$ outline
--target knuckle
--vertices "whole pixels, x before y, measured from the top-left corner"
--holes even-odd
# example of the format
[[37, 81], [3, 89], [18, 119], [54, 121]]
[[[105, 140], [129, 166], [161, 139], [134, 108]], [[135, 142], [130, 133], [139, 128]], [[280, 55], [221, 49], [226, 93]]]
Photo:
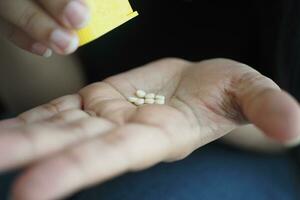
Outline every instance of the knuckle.
[[40, 15], [38, 11], [32, 10], [34, 9], [27, 7], [29, 8], [25, 8], [23, 12], [21, 14], [18, 23], [18, 25], [24, 29], [26, 31], [31, 31], [33, 28], [35, 23], [38, 19]]

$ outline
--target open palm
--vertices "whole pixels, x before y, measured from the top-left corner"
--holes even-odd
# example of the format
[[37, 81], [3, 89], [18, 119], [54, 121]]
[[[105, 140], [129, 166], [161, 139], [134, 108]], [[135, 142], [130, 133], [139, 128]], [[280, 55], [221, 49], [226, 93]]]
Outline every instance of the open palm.
[[[14, 189], [14, 195], [16, 199], [41, 200], [61, 198], [88, 186], [102, 182], [127, 171], [141, 170], [163, 161], [170, 161], [182, 159], [196, 149], [222, 136], [241, 125], [250, 122], [254, 123], [272, 137], [282, 141], [288, 140], [298, 132], [299, 128], [294, 122], [300, 119], [298, 104], [288, 95], [280, 90], [276, 84], [249, 67], [229, 60], [218, 59], [197, 63], [193, 63], [177, 59], [165, 59], [131, 71], [109, 78], [101, 82], [93, 84], [83, 89], [77, 94], [66, 96], [22, 114], [17, 118], [4, 121], [0, 123], [0, 170], [6, 170], [27, 165], [28, 167], [16, 182]], [[141, 89], [166, 96], [166, 105], [145, 105], [137, 107], [126, 100], [127, 96], [132, 96], [137, 89]]]

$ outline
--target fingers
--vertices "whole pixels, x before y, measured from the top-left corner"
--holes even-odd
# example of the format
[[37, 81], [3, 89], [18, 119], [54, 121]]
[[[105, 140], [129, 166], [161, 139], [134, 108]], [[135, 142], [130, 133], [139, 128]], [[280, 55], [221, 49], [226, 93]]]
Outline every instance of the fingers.
[[299, 140], [300, 134], [300, 110], [298, 102], [285, 92], [280, 90], [274, 82], [267, 78], [256, 72], [248, 72], [240, 80], [237, 95], [239, 102], [246, 117], [266, 134], [266, 135], [283, 143], [292, 143]]
[[61, 97], [41, 106], [39, 106], [24, 113], [18, 116], [18, 120], [19, 119], [25, 123], [32, 123], [45, 120], [48, 119], [61, 112], [74, 109], [81, 109], [82, 105], [82, 100], [80, 96], [76, 94], [72, 95], [68, 95], [63, 97]]
[[3, 133], [5, 129], [9, 129], [12, 128], [17, 127], [24, 124], [23, 121], [17, 118], [11, 118], [13, 119], [8, 119], [0, 121], [0, 126], [1, 134]]
[[73, 52], [77, 49], [78, 45], [78, 38], [76, 34], [62, 27], [52, 18], [40, 7], [32, 1], [28, 0], [16, 0], [14, 1], [0, 1], [0, 12], [2, 15], [2, 17], [22, 31], [28, 34], [34, 40], [40, 43], [49, 45], [56, 53], [63, 54], [68, 54]]
[[61, 113], [53, 118], [48, 122], [34, 124], [20, 128], [10, 130], [0, 135], [0, 171], [2, 171], [13, 168], [19, 167], [26, 164], [46, 156], [57, 152], [67, 148], [76, 143], [86, 140], [95, 136], [106, 132], [114, 127], [114, 125], [106, 120], [98, 118], [92, 118], [82, 111], [78, 110], [72, 110]]
[[32, 123], [34, 123], [45, 120], [49, 119], [58, 114], [65, 111], [77, 109], [81, 109], [82, 105], [82, 100], [80, 96], [76, 94], [72, 95], [61, 97], [52, 101], [47, 104], [40, 106], [39, 106], [24, 113], [15, 118], [0, 121], [0, 134], [5, 129], [13, 128]]
[[84, 143], [66, 152], [39, 164], [25, 172], [16, 183], [14, 190], [14, 199], [31, 200], [58, 199], [85, 187], [101, 182], [127, 171], [143, 169], [159, 162], [165, 159], [169, 153], [170, 148], [170, 144], [164, 133], [159, 129], [151, 127], [138, 125], [129, 125]]
[[30, 52], [34, 54], [48, 58], [52, 55], [52, 50], [50, 49], [45, 45], [34, 40], [25, 33], [15, 26], [4, 22], [0, 20], [0, 22], [1, 34], [10, 41], [20, 48]]
[[118, 92], [118, 91], [108, 84], [103, 82], [93, 84], [81, 90], [80, 93], [84, 98], [84, 110], [92, 114], [93, 115], [103, 117], [116, 123], [121, 125], [128, 121], [132, 115], [136, 111], [136, 107], [127, 101], [125, 99], [123, 95]]
[[84, 27], [87, 23], [90, 17], [90, 13], [89, 9], [85, 3], [84, 0], [50, 0], [52, 1], [46, 0], [37, 0], [43, 7], [43, 8], [49, 12], [52, 17], [57, 18], [55, 19], [66, 27], [73, 29], [79, 29]]

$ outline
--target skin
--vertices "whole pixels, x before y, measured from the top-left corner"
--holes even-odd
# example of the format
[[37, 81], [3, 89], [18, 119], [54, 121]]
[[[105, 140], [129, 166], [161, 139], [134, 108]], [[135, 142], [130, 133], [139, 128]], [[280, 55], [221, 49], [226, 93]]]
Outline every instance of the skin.
[[[72, 53], [78, 48], [78, 38], [74, 31], [83, 28], [88, 22], [90, 13], [89, 9], [84, 0], [8, 0], [0, 1], [0, 28], [2, 35], [17, 46], [25, 50], [38, 55], [47, 57], [51, 56], [52, 51], [58, 54], [62, 54], [64, 55]], [[54, 42], [54, 34], [59, 41]]]
[[[300, 112], [298, 103], [289, 95], [280, 89], [274, 82], [247, 66], [230, 60], [218, 59], [195, 63], [177, 59], [164, 59], [88, 86], [75, 94], [63, 97], [24, 113], [16, 118], [0, 122], [0, 171], [26, 166], [22, 174], [15, 182], [13, 190], [13, 199], [32, 200], [45, 200], [62, 198], [82, 189], [108, 180], [125, 172], [141, 170], [152, 166], [160, 162], [169, 162], [182, 159], [198, 148], [225, 135], [234, 129], [249, 123], [253, 123], [262, 130], [267, 136], [284, 143], [299, 137], [299, 128]], [[167, 105], [146, 105], [137, 107], [126, 101], [126, 97], [132, 96], [137, 89], [142, 89], [148, 92], [158, 93], [167, 96]]]

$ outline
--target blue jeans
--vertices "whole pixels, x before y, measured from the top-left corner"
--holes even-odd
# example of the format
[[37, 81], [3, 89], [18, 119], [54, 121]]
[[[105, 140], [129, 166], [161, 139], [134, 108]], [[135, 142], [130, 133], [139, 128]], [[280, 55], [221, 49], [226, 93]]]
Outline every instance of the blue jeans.
[[274, 156], [251, 153], [242, 151], [217, 144], [211, 144], [195, 152], [185, 160], [176, 163], [166, 164], [161, 164], [148, 170], [137, 173], [128, 174], [104, 184], [80, 193], [73, 198], [77, 200], [89, 199], [130, 200], [194, 200], [199, 199], [220, 200], [271, 200], [292, 200], [300, 199], [300, 171], [295, 160], [291, 159], [288, 155], [278, 155]]
[[[103, 184], [94, 187], [81, 192], [69, 198], [73, 200], [98, 200], [102, 199], [109, 200], [194, 200], [198, 199], [205, 200], [276, 200], [300, 200], [300, 169], [295, 159], [286, 154], [280, 155], [268, 155], [246, 152], [223, 145], [214, 143], [202, 148], [195, 152], [185, 160], [173, 163], [165, 164], [161, 164], [147, 170], [135, 173], [130, 173]], [[7, 186], [10, 178], [2, 176], [0, 180], [5, 181]], [[2, 192], [8, 189], [1, 184]]]

